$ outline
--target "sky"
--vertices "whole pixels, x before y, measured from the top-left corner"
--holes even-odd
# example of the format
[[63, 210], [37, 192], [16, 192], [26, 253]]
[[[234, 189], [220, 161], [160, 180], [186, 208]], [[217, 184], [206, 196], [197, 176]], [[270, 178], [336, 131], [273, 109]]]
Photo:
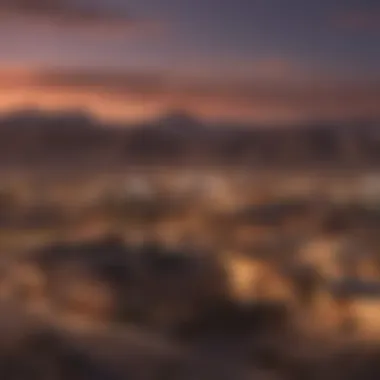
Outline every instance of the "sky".
[[380, 1], [374, 0], [0, 0], [0, 109], [5, 111], [21, 107], [62, 108], [81, 108], [101, 118], [123, 120], [152, 118], [175, 109], [181, 109], [205, 119], [236, 120], [274, 123], [331, 119], [344, 120], [356, 118], [380, 119]]

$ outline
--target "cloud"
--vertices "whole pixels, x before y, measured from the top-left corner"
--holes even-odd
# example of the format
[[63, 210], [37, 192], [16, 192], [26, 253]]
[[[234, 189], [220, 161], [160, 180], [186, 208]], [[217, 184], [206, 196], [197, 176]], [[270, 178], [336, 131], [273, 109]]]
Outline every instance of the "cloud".
[[347, 29], [363, 31], [380, 31], [380, 8], [373, 9], [357, 9], [347, 10], [339, 13], [335, 16], [334, 23], [336, 25], [340, 28]]
[[310, 76], [310, 71], [303, 65], [287, 57], [273, 55], [264, 56], [253, 59], [246, 59], [242, 60], [229, 56], [218, 57], [218, 64], [215, 66], [215, 59], [203, 58], [198, 56], [194, 57], [187, 57], [181, 64], [181, 71], [185, 71], [196, 77], [203, 77], [206, 82], [212, 78], [248, 78], [265, 81], [286, 81], [289, 79], [293, 80], [297, 77], [301, 77]]
[[103, 9], [80, 6], [69, 0], [0, 0], [0, 11], [10, 14], [21, 14], [26, 16], [39, 17], [48, 17], [56, 19], [61, 19], [66, 21], [97, 22], [101, 22], [105, 20], [114, 21], [129, 21], [129, 15], [125, 13], [119, 13], [107, 11]]
[[201, 117], [212, 119], [238, 119], [246, 121], [286, 123], [290, 122], [313, 121], [324, 119], [337, 120], [346, 120], [354, 118], [372, 119], [380, 121], [380, 82], [348, 83], [350, 82], [332, 83], [328, 81], [302, 83], [250, 82], [230, 81], [208, 82], [174, 78], [166, 73], [86, 71], [88, 70], [19, 70], [0, 70], [0, 80], [3, 84], [3, 94], [0, 98], [0, 107], [28, 106], [30, 103], [49, 108], [81, 107], [100, 117], [115, 119], [129, 119], [150, 117], [174, 108], [181, 108]]
[[94, 7], [94, 3], [80, 4], [76, 2], [68, 0], [0, 0], [0, 15], [3, 20], [12, 21], [16, 21], [33, 23], [41, 27], [64, 27], [72, 29], [89, 30], [94, 30], [102, 29], [102, 32], [117, 32], [135, 30], [149, 30], [153, 28], [156, 32], [162, 26], [157, 23], [149, 20], [138, 20], [134, 18], [127, 12], [117, 11], [113, 11], [106, 7], [106, 1], [103, 7]]
[[34, 71], [34, 77], [35, 83], [45, 87], [56, 88], [80, 88], [94, 91], [99, 90], [118, 92], [126, 92], [139, 91], [143, 92], [155, 90], [163, 91], [167, 82], [167, 78], [160, 73], [150, 73], [133, 71], [129, 72], [105, 71], [97, 70], [84, 69], [80, 70], [60, 70]]

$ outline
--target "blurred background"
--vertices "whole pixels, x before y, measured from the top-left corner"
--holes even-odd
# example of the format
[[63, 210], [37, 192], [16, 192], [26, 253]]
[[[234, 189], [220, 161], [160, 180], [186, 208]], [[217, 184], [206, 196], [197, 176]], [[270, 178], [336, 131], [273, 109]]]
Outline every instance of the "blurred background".
[[105, 379], [187, 380], [198, 379], [377, 379], [380, 375], [380, 149], [380, 5], [377, 0], [191, 0], [0, 0], [0, 334], [0, 373], [9, 380]]

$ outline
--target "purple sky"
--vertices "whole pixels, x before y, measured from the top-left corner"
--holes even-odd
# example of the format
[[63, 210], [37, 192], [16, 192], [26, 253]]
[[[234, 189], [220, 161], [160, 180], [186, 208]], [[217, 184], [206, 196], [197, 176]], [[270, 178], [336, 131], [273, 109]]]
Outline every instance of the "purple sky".
[[[290, 118], [301, 114], [303, 118], [332, 117], [378, 117], [375, 104], [379, 100], [380, 34], [380, 2], [376, 0], [132, 0], [0, 0], [0, 65], [3, 69], [3, 78], [7, 78], [10, 70], [15, 80], [14, 97], [29, 102], [27, 95], [19, 95], [24, 87], [39, 94], [44, 90], [54, 92], [59, 104], [59, 91], [66, 100], [72, 93], [83, 98], [107, 94], [120, 103], [130, 101], [129, 109], [139, 108], [139, 115], [160, 112], [172, 107], [187, 108], [204, 116], [229, 117], [223, 111], [227, 103], [232, 110], [230, 118], [256, 119], [260, 109], [266, 115], [277, 113], [273, 119]], [[15, 74], [15, 69], [24, 71], [22, 75]], [[347, 99], [348, 88], [353, 98]], [[305, 102], [302, 91], [309, 100]], [[323, 101], [327, 96], [329, 104]]]

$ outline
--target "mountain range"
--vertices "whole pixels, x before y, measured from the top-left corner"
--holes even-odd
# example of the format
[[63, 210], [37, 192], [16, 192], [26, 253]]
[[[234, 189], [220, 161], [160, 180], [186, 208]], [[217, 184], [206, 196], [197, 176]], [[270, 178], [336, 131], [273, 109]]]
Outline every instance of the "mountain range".
[[84, 164], [94, 166], [103, 164], [116, 165], [226, 165], [265, 167], [361, 166], [380, 166], [380, 126], [364, 120], [357, 120], [338, 125], [324, 121], [310, 125], [294, 125], [286, 127], [262, 127], [258, 125], [241, 125], [237, 123], [211, 123], [203, 122], [181, 111], [172, 112], [155, 121], [138, 125], [113, 125], [101, 122], [81, 112], [45, 112], [33, 110], [27, 110], [1, 116], [0, 121], [0, 165], [4, 167], [8, 165], [51, 165], [67, 166]]

